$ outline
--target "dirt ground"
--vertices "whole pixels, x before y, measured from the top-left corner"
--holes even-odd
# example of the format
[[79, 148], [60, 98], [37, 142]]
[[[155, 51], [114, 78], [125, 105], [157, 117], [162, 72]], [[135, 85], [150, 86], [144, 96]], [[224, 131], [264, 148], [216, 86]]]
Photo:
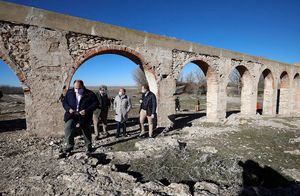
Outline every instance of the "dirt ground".
[[[130, 118], [128, 122], [128, 129], [129, 137], [114, 138], [115, 124], [113, 120], [109, 120], [109, 128], [110, 136], [104, 136], [99, 140], [92, 140], [95, 151], [91, 156], [85, 155], [84, 142], [79, 135], [76, 139], [76, 148], [71, 156], [64, 158], [59, 158], [60, 150], [64, 144], [63, 137], [39, 138], [24, 130], [14, 131], [0, 131], [0, 195], [300, 195], [300, 118], [263, 117], [258, 115], [246, 119], [238, 114], [232, 114], [223, 123], [215, 124], [206, 122], [205, 112], [181, 111], [174, 116], [174, 126], [168, 129], [161, 128], [155, 129], [155, 138], [138, 138], [139, 126], [136, 118]], [[132, 93], [133, 101], [138, 101], [139, 96]], [[5, 104], [11, 107], [16, 107], [11, 104]]]

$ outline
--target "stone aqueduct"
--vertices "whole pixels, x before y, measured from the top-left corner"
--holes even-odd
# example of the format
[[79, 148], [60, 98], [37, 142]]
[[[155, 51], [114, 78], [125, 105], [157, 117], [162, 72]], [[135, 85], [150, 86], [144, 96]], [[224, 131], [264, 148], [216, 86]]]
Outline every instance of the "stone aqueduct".
[[[73, 75], [83, 62], [96, 55], [107, 54], [117, 54], [129, 58], [144, 70], [151, 89], [158, 95], [158, 126], [169, 126], [172, 122], [169, 117], [175, 113], [174, 102], [174, 94], [176, 87], [176, 80], [179, 73], [185, 64], [192, 62], [198, 65], [206, 76], [208, 90], [207, 95], [207, 120], [214, 122], [222, 121], [225, 117], [226, 111], [226, 87], [229, 81], [229, 75], [234, 68], [238, 70], [242, 77], [241, 106], [241, 114], [245, 116], [255, 115], [257, 98], [258, 82], [262, 73], [264, 80], [264, 92], [263, 115], [300, 116], [300, 66], [282, 63], [270, 60], [221, 49], [210, 47], [166, 37], [137, 31], [60, 14], [38, 9], [0, 1], [0, 57], [17, 75], [22, 85], [25, 95], [25, 106], [27, 125], [27, 129], [40, 135], [59, 134], [63, 129], [63, 110], [58, 100], [64, 85], [68, 86]], [[280, 88], [280, 95], [279, 104], [277, 104], [277, 96]]]

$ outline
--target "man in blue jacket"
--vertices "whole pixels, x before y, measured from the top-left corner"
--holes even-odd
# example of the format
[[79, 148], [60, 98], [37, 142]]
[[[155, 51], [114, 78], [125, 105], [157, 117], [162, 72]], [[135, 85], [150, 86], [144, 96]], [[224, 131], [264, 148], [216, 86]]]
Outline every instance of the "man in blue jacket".
[[83, 136], [85, 142], [86, 150], [87, 155], [92, 152], [92, 136], [90, 127], [92, 120], [93, 112], [97, 107], [99, 103], [97, 98], [95, 94], [91, 91], [85, 88], [84, 84], [82, 80], [74, 80], [74, 88], [68, 90], [63, 101], [63, 106], [65, 110], [64, 120], [65, 122], [65, 141], [66, 145], [64, 149], [64, 153], [68, 153], [72, 151], [74, 147], [74, 137], [76, 125], [79, 123]]

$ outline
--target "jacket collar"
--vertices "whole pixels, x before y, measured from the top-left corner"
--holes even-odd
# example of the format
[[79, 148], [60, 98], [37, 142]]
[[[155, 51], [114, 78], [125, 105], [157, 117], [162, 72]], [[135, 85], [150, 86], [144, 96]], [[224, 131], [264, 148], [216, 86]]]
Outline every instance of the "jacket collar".
[[120, 95], [118, 96], [122, 99], [126, 99], [127, 97], [126, 93], [125, 95], [121, 95], [120, 97]]

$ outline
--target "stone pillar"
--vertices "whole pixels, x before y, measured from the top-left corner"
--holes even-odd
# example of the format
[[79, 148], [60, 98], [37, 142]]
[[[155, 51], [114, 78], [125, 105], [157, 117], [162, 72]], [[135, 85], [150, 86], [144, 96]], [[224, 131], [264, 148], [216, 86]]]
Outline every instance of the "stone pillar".
[[[276, 114], [276, 104], [277, 84], [276, 84], [272, 73], [269, 69], [265, 69], [262, 73], [261, 76], [264, 78], [263, 83], [264, 87], [263, 96], [263, 102], [262, 115], [269, 116], [275, 116]], [[257, 78], [258, 80], [261, 78]], [[256, 82], [259, 83], [259, 82], [260, 81]]]
[[216, 73], [211, 72], [213, 71], [208, 71], [206, 76], [207, 82], [207, 93], [206, 97], [207, 101], [207, 121], [210, 122], [217, 122], [221, 121], [225, 119], [226, 111], [226, 92], [220, 83], [217, 79]]
[[31, 68], [27, 78], [31, 88], [30, 89], [31, 100], [26, 100], [27, 121], [28, 129], [39, 135], [52, 135], [63, 134], [63, 117], [64, 111], [59, 100], [58, 100], [62, 92], [65, 79], [67, 76], [68, 67], [72, 65], [73, 61], [68, 51], [67, 41], [64, 32], [62, 32], [35, 27], [29, 27], [28, 32], [28, 37], [30, 41], [30, 49], [29, 53], [31, 57], [29, 61]]
[[277, 114], [284, 116], [289, 116], [290, 114], [290, 101], [291, 95], [290, 84], [289, 79], [287, 74], [286, 74], [282, 76], [281, 77], [280, 86], [279, 86], [280, 88], [278, 94], [279, 92], [279, 113]]
[[279, 110], [279, 114], [285, 116], [289, 116], [290, 112], [289, 109], [289, 105], [290, 89], [288, 88], [280, 88], [280, 93]]
[[245, 116], [249, 116], [257, 114], [256, 113], [257, 94], [257, 86], [256, 84], [253, 80], [249, 72], [247, 70], [242, 76], [242, 82], [241, 87], [242, 85], [241, 94], [241, 114]]
[[296, 117], [300, 116], [300, 89], [299, 91], [300, 87], [300, 77], [298, 73], [294, 78], [292, 84], [292, 96], [291, 94], [292, 98], [291, 105], [292, 116]]
[[264, 82], [264, 86], [263, 103], [263, 115], [271, 116], [275, 116], [276, 114], [276, 88], [274, 88], [273, 83], [274, 83], [273, 79], [270, 79], [266, 77]]
[[173, 114], [175, 114], [175, 100], [173, 94], [175, 92], [176, 88], [176, 81], [174, 78], [170, 77], [166, 77], [161, 79], [158, 84], [158, 106], [157, 110], [158, 116], [158, 126], [167, 127], [172, 126], [173, 122], [172, 123], [173, 118]]

